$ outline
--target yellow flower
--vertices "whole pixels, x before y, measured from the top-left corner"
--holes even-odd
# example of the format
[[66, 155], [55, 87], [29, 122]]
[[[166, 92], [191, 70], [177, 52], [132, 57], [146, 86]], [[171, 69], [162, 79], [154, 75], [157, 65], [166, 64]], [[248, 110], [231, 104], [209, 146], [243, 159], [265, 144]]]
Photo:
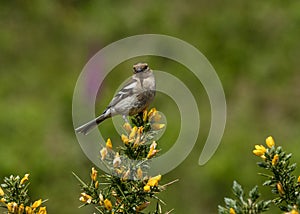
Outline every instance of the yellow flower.
[[7, 202], [7, 206], [6, 204], [9, 213], [14, 213], [18, 210], [18, 206], [16, 202], [9, 202], [8, 204]]
[[273, 148], [271, 147], [275, 146], [275, 142], [272, 136], [270, 136], [266, 138], [266, 144], [269, 148]]
[[121, 137], [121, 138], [123, 142], [123, 143], [127, 145], [129, 141], [128, 137], [126, 135], [122, 134]]
[[150, 192], [150, 186], [149, 185], [145, 185], [143, 189], [144, 189], [145, 192]]
[[143, 113], [143, 121], [146, 122], [148, 117], [148, 116], [147, 112], [148, 114], [147, 110], [144, 110]]
[[123, 127], [127, 133], [130, 133], [131, 131], [131, 125], [129, 123], [125, 123], [123, 126]]
[[106, 199], [104, 201], [104, 207], [108, 210], [112, 210], [112, 204], [110, 200]]
[[143, 172], [141, 168], [139, 167], [137, 170], [137, 177], [138, 179], [142, 179], [143, 177]]
[[108, 138], [106, 142], [106, 148], [111, 149], [112, 149], [112, 143], [110, 138]]
[[139, 127], [137, 131], [138, 135], [141, 135], [143, 133], [144, 127], [142, 126], [140, 127]]
[[20, 184], [22, 185], [27, 181], [29, 180], [29, 174], [25, 174], [23, 178], [21, 179]]
[[229, 213], [232, 214], [236, 214], [235, 210], [232, 208], [230, 208]]
[[115, 172], [119, 175], [122, 174], [123, 170], [119, 168], [115, 168]]
[[47, 214], [46, 207], [40, 207], [39, 212], [38, 210], [38, 214]]
[[4, 196], [5, 193], [4, 192], [2, 188], [0, 186], [0, 196]]
[[273, 166], [276, 165], [279, 159], [279, 155], [277, 154], [275, 154], [272, 160], [272, 164]]
[[165, 124], [164, 124], [155, 123], [151, 125], [151, 128], [154, 130], [159, 130], [165, 127]]
[[96, 190], [99, 186], [99, 183], [100, 182], [96, 181], [94, 187], [95, 185]]
[[0, 202], [3, 203], [7, 202], [6, 201], [5, 198], [0, 198]]
[[148, 182], [147, 183], [148, 186], [153, 186], [151, 187], [156, 186], [157, 186], [159, 181], [160, 181], [162, 176], [161, 175], [157, 175], [157, 176], [149, 178]]
[[81, 193], [81, 197], [79, 199], [81, 202], [90, 204], [92, 201], [92, 197], [89, 195], [85, 193]]
[[151, 203], [147, 201], [142, 204], [136, 207], [136, 212], [140, 212], [141, 211], [147, 207], [149, 207], [147, 206]]
[[153, 112], [153, 113], [149, 118], [150, 121], [153, 122], [159, 122], [161, 120], [161, 116], [158, 111], [157, 111]]
[[300, 213], [296, 210], [294, 209], [289, 213], [292, 214], [298, 214]]
[[92, 167], [91, 175], [91, 179], [95, 182], [97, 179], [97, 175], [98, 171], [94, 169], [96, 168]]
[[102, 148], [100, 152], [101, 158], [101, 160], [104, 160], [106, 158], [107, 154], [108, 153], [107, 148], [103, 148], [103, 150]]
[[26, 214], [33, 214], [34, 212], [31, 207], [27, 206], [26, 205], [25, 212], [26, 210]]
[[152, 117], [155, 112], [156, 112], [158, 111], [154, 108], [153, 108], [149, 111], [148, 116], [149, 120], [150, 118], [151, 117]]
[[159, 152], [159, 151], [155, 149], [157, 145], [157, 144], [154, 140], [153, 143], [150, 145], [150, 149], [147, 155], [147, 156], [148, 159], [152, 158], [155, 154]]
[[115, 190], [112, 190], [111, 192], [112, 196], [117, 197], [118, 195]]
[[300, 176], [298, 176], [297, 182], [300, 183]]
[[262, 145], [255, 145], [255, 150], [253, 150], [253, 153], [257, 156], [261, 157], [265, 154], [266, 150], [266, 148]]
[[134, 138], [138, 129], [137, 126], [134, 126], [133, 129], [132, 129], [130, 134], [129, 137], [130, 140]]
[[22, 203], [19, 207], [18, 212], [18, 214], [23, 214], [23, 213], [25, 209], [24, 205]]
[[157, 186], [158, 184], [158, 180], [156, 180], [150, 179], [147, 183], [147, 185], [151, 186], [154, 187], [152, 186]]
[[42, 204], [42, 199], [40, 199], [36, 201], [31, 205], [32, 210], [33, 209], [34, 209], [38, 207]]
[[284, 191], [281, 183], [279, 181], [277, 184], [277, 188], [278, 192], [282, 195], [284, 195]]

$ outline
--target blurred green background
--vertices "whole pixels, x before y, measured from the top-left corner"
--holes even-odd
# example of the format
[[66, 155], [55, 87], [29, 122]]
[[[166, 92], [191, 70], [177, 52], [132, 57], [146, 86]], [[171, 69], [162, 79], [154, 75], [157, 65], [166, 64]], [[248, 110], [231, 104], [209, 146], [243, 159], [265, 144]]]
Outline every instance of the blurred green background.
[[[257, 158], [252, 155], [253, 144], [262, 144], [268, 135], [273, 135], [277, 143], [294, 154], [293, 160], [300, 162], [299, 146], [300, 132], [300, 70], [299, 66], [300, 52], [300, 1], [289, 0], [257, 1], [234, 0], [225, 2], [220, 0], [208, 1], [204, 0], [180, 1], [147, 1], [46, 0], [0, 1], [0, 4], [0, 162], [0, 178], [13, 174], [21, 174], [30, 173], [31, 185], [30, 189], [33, 199], [48, 198], [47, 206], [49, 213], [90, 213], [94, 211], [87, 208], [78, 209], [79, 187], [71, 172], [75, 172], [86, 180], [93, 165], [84, 155], [75, 137], [72, 122], [72, 97], [77, 78], [86, 63], [98, 50], [115, 41], [132, 35], [148, 33], [166, 34], [184, 40], [199, 49], [208, 59], [217, 71], [224, 88], [228, 105], [227, 124], [221, 144], [212, 159], [205, 166], [199, 166], [197, 162], [209, 130], [210, 122], [210, 108], [206, 93], [201, 84], [193, 75], [182, 75], [184, 67], [175, 62], [157, 57], [139, 58], [126, 61], [114, 69], [106, 79], [100, 93], [97, 108], [101, 112], [123, 80], [131, 75], [131, 64], [141, 60], [147, 60], [152, 68], [171, 72], [185, 82], [196, 97], [201, 117], [201, 128], [197, 144], [187, 159], [173, 171], [164, 176], [163, 183], [179, 177], [179, 182], [169, 187], [162, 197], [167, 204], [165, 210], [175, 209], [174, 213], [217, 213], [217, 204], [223, 204], [224, 196], [231, 196], [231, 188], [234, 178], [248, 190], [256, 184], [260, 184], [263, 179], [258, 175]], [[166, 114], [168, 121], [168, 129], [160, 142], [165, 151], [170, 147], [180, 127], [180, 121], [176, 103], [159, 93], [153, 105]], [[112, 137], [114, 142], [119, 139], [109, 119], [100, 128], [105, 137]], [[270, 191], [263, 191], [267, 198]], [[280, 213], [276, 210], [270, 213]]]

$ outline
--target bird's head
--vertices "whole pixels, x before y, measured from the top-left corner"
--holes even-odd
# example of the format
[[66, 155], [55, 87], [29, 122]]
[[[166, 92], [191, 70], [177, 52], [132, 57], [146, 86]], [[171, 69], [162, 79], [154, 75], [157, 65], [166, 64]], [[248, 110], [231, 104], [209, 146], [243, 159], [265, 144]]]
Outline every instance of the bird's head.
[[134, 65], [133, 64], [133, 69], [135, 74], [138, 73], [144, 72], [150, 70], [150, 69], [147, 63], [138, 63]]

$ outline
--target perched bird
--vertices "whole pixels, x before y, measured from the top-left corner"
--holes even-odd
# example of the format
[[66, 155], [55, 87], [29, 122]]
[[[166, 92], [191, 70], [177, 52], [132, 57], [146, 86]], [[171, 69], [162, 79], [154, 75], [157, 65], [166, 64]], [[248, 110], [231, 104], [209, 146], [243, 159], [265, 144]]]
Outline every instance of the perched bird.
[[138, 63], [133, 66], [133, 75], [131, 78], [113, 98], [103, 113], [99, 116], [93, 120], [79, 127], [74, 130], [78, 133], [88, 134], [90, 130], [94, 128], [106, 119], [116, 115], [122, 115], [125, 121], [127, 121], [126, 116], [132, 116], [139, 113], [148, 107], [153, 100], [155, 95], [155, 78], [152, 71], [146, 63]]

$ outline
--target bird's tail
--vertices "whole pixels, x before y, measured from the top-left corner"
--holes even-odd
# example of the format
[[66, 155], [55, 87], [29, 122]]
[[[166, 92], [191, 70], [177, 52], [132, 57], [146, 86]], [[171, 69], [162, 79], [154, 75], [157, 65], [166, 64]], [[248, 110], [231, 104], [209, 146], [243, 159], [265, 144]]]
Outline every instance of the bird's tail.
[[111, 114], [105, 111], [105, 112], [98, 117], [93, 120], [92, 120], [85, 124], [75, 129], [75, 130], [77, 133], [81, 133], [85, 135], [86, 135], [93, 129], [98, 126], [101, 122], [110, 117], [111, 117]]

